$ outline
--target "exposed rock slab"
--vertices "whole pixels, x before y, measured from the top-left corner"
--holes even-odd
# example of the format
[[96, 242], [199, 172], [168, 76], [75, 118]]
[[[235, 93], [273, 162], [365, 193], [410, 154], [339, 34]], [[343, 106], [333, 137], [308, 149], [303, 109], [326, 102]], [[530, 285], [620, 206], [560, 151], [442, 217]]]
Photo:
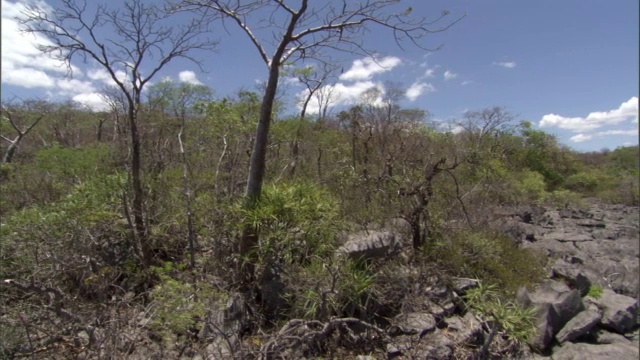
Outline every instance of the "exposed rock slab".
[[558, 333], [555, 338], [561, 343], [572, 341], [589, 332], [602, 319], [602, 315], [596, 311], [588, 310], [580, 313], [570, 320]]
[[598, 307], [602, 309], [603, 313], [601, 321], [602, 326], [620, 333], [624, 333], [633, 329], [637, 325], [638, 307], [638, 303], [636, 299], [626, 296], [618, 294], [608, 289], [604, 289], [602, 296], [598, 299], [593, 300]]
[[597, 359], [633, 360], [637, 360], [639, 357], [639, 353], [637, 345], [623, 344], [608, 344], [598, 345], [583, 343], [566, 343], [553, 353], [553, 360], [574, 360]]
[[530, 293], [524, 288], [519, 291], [517, 295], [517, 299], [520, 304], [526, 307], [535, 306], [538, 310], [536, 314], [538, 332], [530, 341], [530, 345], [538, 350], [545, 350], [551, 343], [555, 335], [564, 327], [567, 322], [584, 309], [584, 305], [581, 298], [579, 291], [571, 289], [564, 284], [553, 280], [545, 280], [541, 286], [534, 292]]

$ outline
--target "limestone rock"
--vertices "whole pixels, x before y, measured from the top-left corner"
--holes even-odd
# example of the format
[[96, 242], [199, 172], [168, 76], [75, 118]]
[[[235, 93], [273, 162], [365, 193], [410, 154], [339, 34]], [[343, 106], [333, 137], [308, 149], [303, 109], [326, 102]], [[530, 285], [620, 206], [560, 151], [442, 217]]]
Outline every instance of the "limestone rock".
[[582, 312], [581, 312], [572, 319], [560, 330], [556, 336], [556, 339], [561, 343], [571, 341], [589, 332], [600, 320], [602, 316], [599, 312], [587, 310]]
[[632, 329], [636, 325], [638, 312], [638, 303], [636, 299], [626, 296], [618, 294], [608, 289], [604, 289], [602, 296], [598, 299], [595, 300], [597, 306], [603, 310], [603, 315], [601, 321], [602, 326], [620, 333], [624, 333]]
[[538, 310], [536, 314], [538, 331], [536, 335], [530, 341], [531, 346], [538, 350], [544, 350], [550, 345], [553, 338], [562, 328], [567, 322], [584, 309], [584, 305], [578, 291], [569, 289], [565, 284], [552, 280], [546, 280], [535, 292], [530, 294], [525, 288], [521, 289], [517, 295], [517, 299], [520, 304], [526, 307], [536, 306]]
[[637, 345], [615, 344], [610, 344], [598, 345], [583, 343], [566, 343], [553, 353], [553, 360], [574, 360], [597, 359], [633, 360], [637, 360], [639, 357], [639, 353]]

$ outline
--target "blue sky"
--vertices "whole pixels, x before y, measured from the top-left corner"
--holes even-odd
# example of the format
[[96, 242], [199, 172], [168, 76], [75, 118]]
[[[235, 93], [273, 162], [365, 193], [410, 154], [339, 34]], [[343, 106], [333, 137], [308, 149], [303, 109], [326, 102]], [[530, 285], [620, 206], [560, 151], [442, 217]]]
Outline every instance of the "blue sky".
[[[375, 86], [384, 91], [387, 80], [406, 88], [403, 106], [427, 109], [437, 121], [449, 121], [460, 118], [465, 111], [503, 105], [523, 120], [532, 121], [538, 128], [557, 135], [561, 142], [577, 150], [586, 151], [638, 144], [639, 12], [637, 0], [593, 1], [563, 0], [510, 1], [484, 0], [403, 1], [402, 7], [412, 6], [414, 15], [432, 17], [447, 9], [453, 17], [467, 15], [449, 30], [424, 38], [424, 45], [431, 48], [443, 47], [432, 53], [406, 44], [403, 51], [398, 48], [389, 34], [374, 28], [361, 41], [376, 52], [376, 61], [354, 54], [335, 54], [333, 58], [342, 70], [328, 86], [334, 93], [334, 111], [356, 103], [364, 90]], [[101, 70], [91, 63], [75, 62], [74, 78], [65, 78], [65, 71], [54, 61], [38, 54], [32, 44], [47, 40], [21, 34], [14, 16], [19, 16], [24, 1], [2, 0], [2, 96], [56, 100], [73, 99], [95, 108], [100, 108], [99, 91], [108, 81]], [[196, 66], [184, 61], [172, 62], [154, 81], [164, 78], [208, 84], [218, 96], [230, 95], [242, 88], [256, 90], [256, 83], [266, 78], [266, 67], [245, 36], [228, 24], [228, 33], [219, 28], [213, 35], [221, 41], [217, 52], [195, 54], [204, 60], [205, 74]], [[295, 98], [303, 89], [293, 81], [284, 81], [290, 110], [295, 111]], [[45, 0], [38, 3], [56, 7], [56, 0]]]

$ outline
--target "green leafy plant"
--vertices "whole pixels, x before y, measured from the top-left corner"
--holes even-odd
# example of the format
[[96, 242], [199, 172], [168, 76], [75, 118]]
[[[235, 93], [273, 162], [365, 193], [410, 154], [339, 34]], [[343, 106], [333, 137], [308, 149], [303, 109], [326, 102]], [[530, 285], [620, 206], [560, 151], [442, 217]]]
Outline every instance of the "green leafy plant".
[[375, 274], [365, 264], [342, 257], [332, 258], [323, 258], [315, 257], [307, 264], [293, 269], [290, 281], [290, 292], [287, 298], [291, 305], [290, 317], [326, 320], [332, 316], [354, 316], [356, 312], [362, 313], [375, 283]]
[[544, 266], [547, 259], [527, 249], [520, 248], [509, 236], [494, 231], [467, 230], [448, 235], [447, 239], [434, 242], [425, 249], [429, 259], [457, 276], [478, 278], [483, 281], [490, 281], [497, 284], [506, 294], [514, 294], [521, 286], [532, 286], [540, 282], [544, 277]]
[[591, 285], [588, 292], [588, 296], [590, 296], [597, 299], [603, 296], [603, 289], [601, 286], [595, 285]]
[[210, 285], [200, 282], [196, 284], [185, 282], [168, 275], [167, 272], [179, 271], [172, 265], [166, 265], [152, 269], [160, 276], [160, 281], [151, 292], [151, 298], [153, 302], [154, 314], [152, 318], [151, 327], [162, 333], [167, 337], [173, 334], [184, 334], [190, 331], [198, 332], [209, 306], [214, 302], [223, 298], [223, 294]]
[[[485, 320], [493, 323], [492, 328], [492, 334], [501, 333], [506, 336], [516, 341], [523, 342], [530, 338], [536, 332], [535, 314], [537, 309], [533, 308], [526, 309], [505, 298], [498, 290], [500, 288], [495, 284], [483, 284], [481, 281], [478, 287], [468, 291], [464, 298], [468, 306]], [[490, 335], [485, 344], [486, 349], [492, 340], [492, 335]]]
[[235, 211], [243, 218], [243, 223], [255, 228], [260, 233], [261, 243], [257, 254], [260, 262], [275, 257], [289, 263], [308, 260], [312, 256], [327, 256], [334, 248], [334, 241], [335, 235], [340, 229], [340, 223], [338, 217], [339, 207], [327, 191], [315, 185], [308, 183], [270, 185], [266, 187], [260, 201], [253, 206], [247, 209], [238, 204]]

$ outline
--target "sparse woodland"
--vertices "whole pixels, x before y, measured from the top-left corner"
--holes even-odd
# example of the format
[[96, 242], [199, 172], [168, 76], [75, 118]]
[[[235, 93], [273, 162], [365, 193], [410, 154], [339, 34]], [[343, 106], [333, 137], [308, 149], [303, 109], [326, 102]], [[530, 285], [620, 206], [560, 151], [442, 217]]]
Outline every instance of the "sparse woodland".
[[[386, 328], [392, 318], [419, 305], [412, 302], [412, 284], [433, 279], [474, 278], [496, 290], [491, 297], [508, 304], [520, 286], [533, 286], [544, 277], [545, 256], [521, 249], [501, 229], [491, 226], [496, 208], [514, 206], [583, 207], [590, 201], [635, 205], [640, 201], [638, 146], [590, 153], [576, 153], [501, 106], [476, 110], [446, 124], [432, 122], [428, 109], [404, 108], [396, 95], [370, 92], [356, 105], [336, 111], [295, 115], [296, 105], [274, 101], [265, 145], [264, 182], [259, 197], [247, 201], [246, 188], [256, 141], [256, 129], [265, 113], [263, 93], [241, 90], [235, 96], [219, 97], [207, 86], [161, 80], [143, 89], [128, 88], [138, 99], [106, 94], [112, 106], [108, 112], [92, 112], [73, 103], [55, 103], [34, 99], [3, 99], [0, 123], [0, 217], [0, 305], [0, 358], [64, 359], [191, 358], [210, 345], [212, 309], [242, 303], [245, 317], [234, 331], [239, 336], [224, 346], [228, 358], [285, 358], [284, 345], [305, 349], [308, 358], [337, 357], [376, 353], [390, 332]], [[346, 258], [337, 251], [348, 234], [382, 227], [402, 221], [410, 243], [405, 257], [370, 261]], [[503, 341], [522, 341], [529, 330], [523, 325], [501, 333]], [[369, 332], [367, 341], [357, 342], [353, 330]], [[246, 249], [239, 245], [249, 236], [253, 245]], [[295, 333], [303, 323], [312, 332]]]

